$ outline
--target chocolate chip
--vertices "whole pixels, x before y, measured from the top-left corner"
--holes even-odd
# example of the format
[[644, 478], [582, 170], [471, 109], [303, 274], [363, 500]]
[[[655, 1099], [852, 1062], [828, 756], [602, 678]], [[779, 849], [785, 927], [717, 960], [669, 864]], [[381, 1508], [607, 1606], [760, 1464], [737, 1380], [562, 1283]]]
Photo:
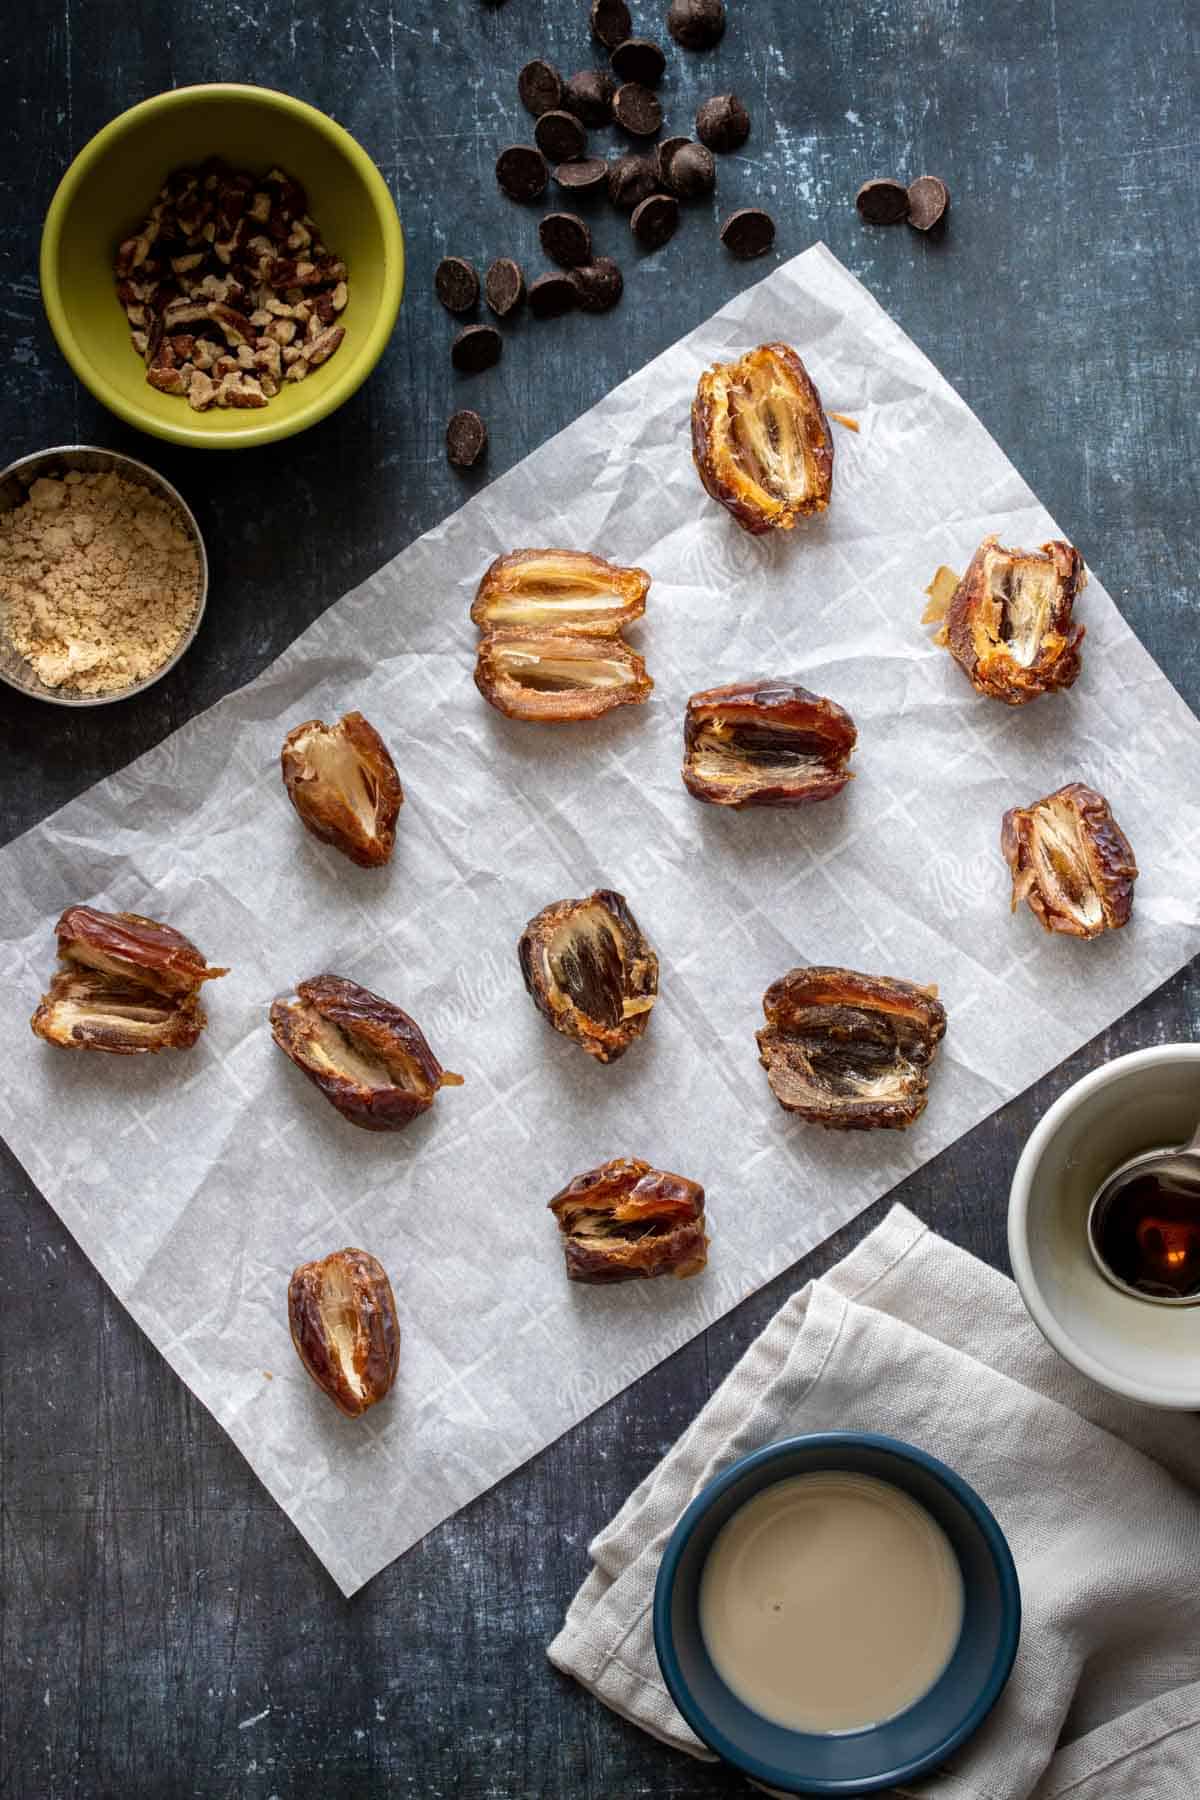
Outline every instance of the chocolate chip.
[[591, 11], [591, 31], [600, 43], [610, 50], [629, 38], [632, 28], [631, 14], [625, 0], [592, 0]]
[[696, 119], [697, 134], [702, 143], [715, 152], [725, 153], [735, 150], [745, 142], [750, 132], [751, 121], [748, 112], [736, 95], [730, 93], [712, 97], [700, 107]]
[[518, 201], [536, 200], [544, 191], [549, 177], [547, 165], [539, 150], [530, 145], [513, 145], [502, 151], [496, 162], [496, 177], [501, 188], [511, 198]]
[[722, 36], [726, 24], [724, 0], [672, 0], [667, 17], [668, 29], [677, 43], [688, 50], [704, 50], [713, 47]]
[[610, 201], [620, 209], [630, 211], [658, 188], [659, 176], [656, 157], [630, 152], [611, 163], [608, 170], [608, 188]]
[[565, 85], [562, 103], [565, 109], [572, 113], [588, 128], [602, 127], [610, 122], [615, 84], [606, 72], [594, 70], [582, 70], [573, 75]]
[[547, 255], [561, 266], [569, 268], [589, 262], [591, 258], [591, 232], [585, 221], [577, 215], [566, 212], [555, 212], [542, 219], [539, 226], [540, 241]]
[[606, 187], [608, 178], [608, 165], [605, 159], [597, 156], [560, 163], [554, 171], [554, 179], [559, 186], [585, 194], [595, 192]]
[[546, 158], [555, 163], [568, 161], [582, 154], [586, 148], [586, 134], [578, 118], [566, 110], [555, 110], [543, 114], [538, 120], [535, 129], [535, 138], [538, 147]]
[[570, 271], [570, 279], [576, 290], [579, 307], [588, 312], [601, 312], [609, 310], [620, 300], [623, 290], [623, 278], [620, 268], [610, 257], [600, 257], [591, 263]]
[[907, 190], [908, 222], [915, 228], [925, 233], [944, 221], [950, 198], [947, 186], [940, 178], [925, 175], [916, 179]]
[[665, 72], [665, 57], [660, 47], [651, 40], [630, 38], [617, 46], [612, 52], [610, 60], [613, 71], [620, 81], [640, 83], [648, 87], [656, 87]]
[[485, 276], [484, 291], [487, 304], [491, 311], [500, 318], [506, 317], [520, 307], [525, 298], [525, 283], [523, 273], [518, 263], [510, 258], [498, 258], [491, 264]]
[[502, 351], [502, 340], [495, 328], [489, 325], [470, 325], [461, 330], [454, 339], [451, 351], [451, 361], [456, 370], [466, 373], [478, 373], [494, 365], [500, 358]]
[[864, 222], [874, 225], [889, 225], [900, 222], [909, 215], [909, 193], [903, 184], [890, 178], [876, 178], [864, 182], [857, 192], [855, 205]]
[[712, 191], [715, 184], [715, 164], [711, 152], [704, 146], [686, 138], [675, 137], [667, 140], [659, 146], [659, 169], [663, 184], [671, 192], [683, 199], [699, 198]]
[[776, 232], [775, 222], [767, 212], [756, 208], [742, 208], [729, 215], [721, 227], [720, 235], [723, 245], [739, 260], [749, 260], [767, 253], [774, 243]]
[[448, 460], [452, 465], [463, 468], [471, 468], [487, 452], [488, 434], [486, 424], [479, 414], [467, 408], [454, 413], [448, 422], [446, 432], [446, 443]]
[[435, 290], [440, 303], [452, 314], [466, 314], [474, 308], [479, 298], [479, 282], [477, 273], [469, 260], [451, 255], [440, 261], [435, 272]]
[[531, 310], [537, 319], [546, 319], [558, 316], [573, 309], [578, 304], [578, 292], [570, 277], [564, 273], [548, 273], [535, 280], [529, 288], [528, 297]]
[[670, 195], [658, 193], [650, 196], [636, 207], [631, 218], [631, 228], [635, 237], [643, 247], [650, 250], [659, 248], [669, 240], [677, 228], [679, 217], [678, 201]]
[[524, 66], [518, 75], [518, 92], [521, 102], [532, 115], [537, 118], [561, 105], [563, 86], [562, 78], [555, 67], [543, 59], [535, 59]]
[[627, 82], [618, 88], [613, 99], [613, 112], [618, 122], [626, 131], [638, 136], [652, 136], [660, 129], [662, 122], [662, 108], [657, 96], [648, 88], [636, 82]]

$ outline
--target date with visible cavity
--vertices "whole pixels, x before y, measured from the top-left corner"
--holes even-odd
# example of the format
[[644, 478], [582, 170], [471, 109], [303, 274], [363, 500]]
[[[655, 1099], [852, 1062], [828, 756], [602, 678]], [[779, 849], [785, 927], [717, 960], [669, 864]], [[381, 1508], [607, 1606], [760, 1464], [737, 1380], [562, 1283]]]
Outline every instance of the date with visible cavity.
[[795, 681], [763, 679], [705, 690], [690, 697], [685, 713], [683, 783], [694, 799], [731, 808], [795, 806], [832, 798], [854, 777], [847, 764], [858, 738], [852, 716], [833, 700], [813, 694]]
[[654, 687], [643, 659], [619, 637], [580, 635], [548, 628], [530, 629], [507, 627], [486, 632], [479, 643], [475, 673], [476, 686], [490, 705], [509, 718], [536, 723], [567, 723], [596, 718], [620, 706], [644, 703]]
[[933, 640], [947, 649], [978, 693], [1020, 707], [1045, 693], [1071, 687], [1079, 675], [1085, 626], [1073, 620], [1074, 603], [1088, 581], [1081, 554], [1061, 539], [1048, 542], [1038, 552], [1004, 548], [993, 534], [983, 540], [949, 601], [943, 626]]
[[557, 1031], [577, 1042], [591, 1056], [604, 1064], [617, 1060], [646, 1029], [658, 992], [658, 961], [622, 895], [612, 890], [596, 890], [586, 898], [559, 901], [545, 908], [528, 923], [519, 941], [518, 954], [524, 985], [541, 1013]]
[[731, 364], [717, 364], [701, 375], [692, 408], [693, 459], [704, 488], [750, 534], [793, 528], [801, 517], [826, 510], [831, 496], [834, 453], [832, 436], [817, 389], [798, 354], [786, 344], [774, 343], [761, 346]]
[[395, 764], [380, 734], [359, 711], [350, 711], [331, 727], [318, 718], [305, 722], [288, 733], [281, 754], [281, 770], [287, 794], [309, 833], [363, 867], [376, 867], [388, 863], [394, 847], [397, 819], [404, 795]]
[[642, 568], [617, 566], [592, 553], [558, 549], [523, 549], [497, 556], [481, 579], [469, 616], [483, 631], [506, 627], [528, 630], [547, 629], [593, 637], [614, 636], [643, 615], [651, 578]]
[[384, 1267], [374, 1256], [358, 1248], [346, 1248], [295, 1268], [288, 1289], [289, 1328], [296, 1352], [311, 1378], [346, 1416], [357, 1417], [384, 1398], [393, 1385], [399, 1361], [400, 1333], [393, 1291]]
[[705, 1194], [702, 1185], [681, 1176], [655, 1169], [640, 1159], [617, 1158], [574, 1178], [548, 1203], [560, 1228], [568, 1278], [579, 1283], [600, 1284], [668, 1276], [686, 1279], [706, 1267], [708, 1240], [705, 1227]]
[[1003, 817], [1000, 846], [1012, 876], [1012, 912], [1024, 901], [1046, 930], [1089, 940], [1128, 923], [1133, 908], [1133, 885], [1139, 873], [1133, 849], [1113, 816], [1107, 799], [1082, 782], [1070, 783], [1026, 808], [1011, 808]]
[[130, 1055], [193, 1047], [207, 1022], [199, 997], [204, 982], [227, 974], [226, 969], [209, 965], [196, 945], [172, 927], [133, 913], [110, 914], [81, 904], [64, 910], [56, 927], [60, 964], [30, 1021], [34, 1034], [56, 1047]]

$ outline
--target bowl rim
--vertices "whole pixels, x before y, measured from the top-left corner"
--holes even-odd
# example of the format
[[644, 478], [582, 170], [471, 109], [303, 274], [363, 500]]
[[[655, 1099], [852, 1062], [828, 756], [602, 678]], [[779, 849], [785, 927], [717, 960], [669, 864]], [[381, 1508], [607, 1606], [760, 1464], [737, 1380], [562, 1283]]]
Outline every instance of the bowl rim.
[[1094, 1094], [1136, 1070], [1177, 1062], [1200, 1062], [1200, 1043], [1179, 1042], [1152, 1046], [1120, 1055], [1077, 1079], [1051, 1104], [1030, 1133], [1014, 1170], [1010, 1190], [1007, 1224], [1008, 1249], [1014, 1277], [1025, 1307], [1049, 1344], [1071, 1365], [1105, 1389], [1132, 1400], [1165, 1409], [1190, 1411], [1200, 1407], [1200, 1382], [1190, 1396], [1175, 1391], [1167, 1396], [1151, 1383], [1127, 1376], [1100, 1361], [1070, 1335], [1048, 1303], [1035, 1272], [1029, 1244], [1029, 1209], [1035, 1175], [1048, 1144], [1068, 1116]]
[[209, 564], [204, 538], [192, 509], [172, 483], [152, 466], [126, 453], [103, 446], [79, 443], [52, 446], [23, 455], [0, 469], [0, 486], [12, 476], [20, 476], [27, 467], [82, 452], [107, 458], [119, 468], [132, 469], [147, 477], [151, 486], [168, 497], [183, 516], [196, 544], [199, 563], [198, 595], [193, 618], [168, 660], [157, 670], [137, 683], [117, 691], [91, 695], [32, 690], [21, 685], [0, 668], [0, 680], [6, 687], [28, 699], [69, 708], [91, 707], [118, 703], [142, 693], [162, 679], [174, 668], [194, 642], [206, 609], [209, 583]]
[[[938, 1458], [905, 1441], [874, 1432], [846, 1430], [793, 1434], [742, 1456], [711, 1481], [691, 1501], [675, 1525], [660, 1562], [653, 1599], [653, 1633], [657, 1659], [671, 1698], [694, 1733], [723, 1760], [759, 1781], [790, 1794], [849, 1795], [881, 1791], [911, 1780], [942, 1762], [977, 1730], [999, 1697], [1011, 1673], [1020, 1638], [1021, 1594], [1013, 1556], [1003, 1531], [983, 1499], [965, 1479]], [[803, 1448], [833, 1449], [854, 1447], [874, 1449], [917, 1466], [933, 1476], [963, 1505], [980, 1531], [999, 1577], [1003, 1618], [1000, 1647], [986, 1681], [962, 1721], [927, 1751], [868, 1779], [802, 1778], [762, 1760], [732, 1743], [709, 1719], [690, 1693], [675, 1655], [671, 1625], [672, 1598], [679, 1562], [695, 1527], [715, 1502], [749, 1472]]]
[[[104, 125], [77, 152], [56, 187], [43, 224], [39, 255], [39, 281], [42, 301], [54, 338], [76, 377], [111, 412], [141, 432], [187, 447], [213, 450], [250, 448], [289, 437], [315, 424], [349, 399], [375, 367], [394, 329], [405, 287], [405, 256], [403, 234], [396, 206], [384, 178], [366, 150], [344, 127], [312, 105], [282, 91], [249, 83], [208, 81], [169, 89], [135, 103]], [[123, 398], [84, 354], [72, 327], [56, 275], [65, 218], [81, 181], [111, 145], [153, 113], [184, 107], [198, 97], [251, 98], [264, 106], [299, 116], [337, 149], [355, 169], [367, 191], [384, 240], [384, 265], [396, 272], [385, 284], [381, 304], [363, 339], [354, 374], [334, 381], [290, 415], [254, 422], [247, 420], [237, 431], [215, 434], [183, 420], [159, 420]]]

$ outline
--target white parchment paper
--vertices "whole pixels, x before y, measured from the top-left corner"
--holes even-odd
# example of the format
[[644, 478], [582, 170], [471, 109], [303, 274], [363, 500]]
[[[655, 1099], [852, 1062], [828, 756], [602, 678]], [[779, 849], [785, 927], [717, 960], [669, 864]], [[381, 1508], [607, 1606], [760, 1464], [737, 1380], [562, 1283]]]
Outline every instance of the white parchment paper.
[[[978, 697], [919, 622], [925, 585], [940, 562], [961, 569], [984, 533], [1034, 546], [1059, 530], [962, 401], [866, 291], [820, 246], [753, 287], [329, 610], [263, 676], [0, 852], [0, 1035], [8, 1047], [0, 1126], [55, 1210], [172, 1365], [221, 1422], [346, 1593], [1121, 1015], [1200, 949], [1200, 726], [1128, 629], [1094, 574], [1079, 607], [1088, 633], [1077, 687], [1015, 711]], [[654, 577], [645, 620], [630, 631], [658, 684], [649, 704], [556, 730], [503, 720], [475, 692], [469, 605], [482, 568], [500, 550], [561, 543], [644, 565]], [[770, 1096], [753, 1041], [767, 983], [807, 960], [938, 983], [950, 1020], [925, 1116], [909, 1134], [828, 1135], [788, 1118]], [[829, 406], [860, 421], [858, 435], [837, 426], [833, 502], [826, 516], [764, 541], [749, 538], [701, 491], [690, 461], [687, 412], [700, 369], [775, 337], [798, 347]], [[168, 919], [233, 973], [206, 989], [210, 1026], [195, 1052], [139, 1060], [60, 1052], [31, 1038], [26, 1021], [54, 965], [53, 921], [74, 900]], [[835, 801], [798, 812], [729, 813], [691, 801], [678, 779], [682, 709], [690, 691], [735, 678], [791, 674], [850, 708], [860, 730], [856, 781]], [[371, 1136], [345, 1123], [270, 1042], [271, 997], [328, 968], [403, 1004], [466, 1083], [400, 1136]], [[661, 997], [645, 1039], [608, 1069], [550, 1030], [523, 993], [514, 949], [523, 924], [545, 904], [605, 884], [623, 890], [661, 959]], [[626, 1153], [702, 1180], [708, 1191], [713, 1250], [701, 1277], [599, 1290], [567, 1286], [548, 1198], [574, 1173]], [[1132, 926], [1088, 945], [1044, 934], [1026, 910], [1009, 919], [1000, 814], [1073, 778], [1106, 792], [1142, 866]], [[299, 1367], [287, 1335], [286, 1283], [295, 1263], [350, 1243], [376, 1253], [393, 1276], [403, 1332], [400, 1374], [390, 1400], [356, 1422], [341, 1418]], [[306, 835], [283, 794], [277, 754], [290, 727], [362, 708], [390, 743], [407, 793], [392, 867], [362, 872]], [[1087, 520], [1069, 522], [1086, 555]]]

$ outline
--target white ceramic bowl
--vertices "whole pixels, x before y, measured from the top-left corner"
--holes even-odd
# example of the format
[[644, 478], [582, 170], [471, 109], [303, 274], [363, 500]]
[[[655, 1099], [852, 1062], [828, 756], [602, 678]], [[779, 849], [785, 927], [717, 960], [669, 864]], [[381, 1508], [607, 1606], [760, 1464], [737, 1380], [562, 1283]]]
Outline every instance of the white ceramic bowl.
[[1054, 1103], [1030, 1135], [1013, 1177], [1008, 1218], [1008, 1242], [1014, 1274], [1028, 1311], [1051, 1345], [1080, 1371], [1113, 1392], [1160, 1408], [1200, 1410], [1200, 1308], [1159, 1307], [1118, 1291], [1106, 1281], [1092, 1259], [1085, 1234], [1088, 1204], [1107, 1175], [1133, 1155], [1186, 1142], [1200, 1120], [1200, 1044], [1160, 1045], [1121, 1057], [1082, 1078]]

